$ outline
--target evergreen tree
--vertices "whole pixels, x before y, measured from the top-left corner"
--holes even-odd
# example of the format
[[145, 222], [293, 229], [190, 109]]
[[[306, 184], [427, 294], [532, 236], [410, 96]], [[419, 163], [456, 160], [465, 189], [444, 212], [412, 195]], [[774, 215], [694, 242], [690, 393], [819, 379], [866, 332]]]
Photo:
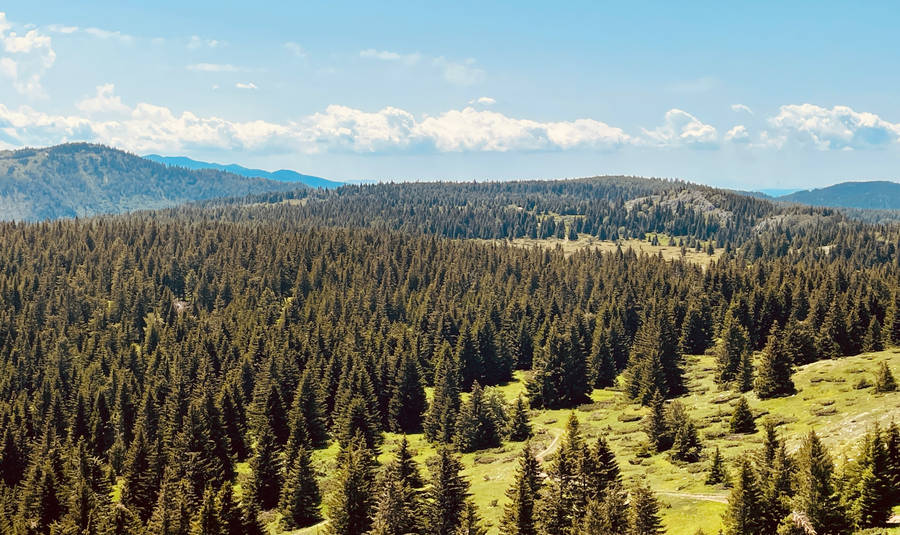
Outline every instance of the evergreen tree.
[[589, 383], [592, 388], [604, 388], [612, 386], [615, 381], [617, 370], [612, 350], [609, 344], [606, 331], [601, 322], [597, 322], [594, 333], [589, 360], [588, 372], [591, 379]]
[[711, 463], [706, 482], [707, 485], [716, 485], [725, 483], [727, 480], [727, 473], [724, 464], [724, 460], [718, 447], [716, 447]]
[[755, 418], [745, 397], [741, 396], [735, 404], [733, 414], [728, 426], [731, 433], [747, 434], [751, 434], [756, 432]]
[[454, 535], [486, 535], [487, 531], [482, 527], [482, 521], [475, 505], [471, 500], [467, 500], [463, 509], [459, 525], [454, 532]]
[[712, 315], [708, 300], [703, 294], [691, 301], [682, 324], [680, 343], [682, 353], [694, 355], [703, 354], [710, 345], [712, 338], [712, 326], [711, 321]]
[[301, 445], [295, 452], [293, 459], [288, 458], [290, 463], [281, 492], [278, 508], [282, 514], [282, 523], [285, 528], [291, 530], [302, 528], [316, 523], [322, 518], [319, 509], [321, 497], [308, 450]]
[[459, 381], [456, 362], [451, 352], [449, 345], [445, 343], [439, 352], [435, 366], [434, 385], [433, 395], [423, 425], [426, 439], [430, 441], [445, 444], [451, 442], [454, 435], [456, 419], [460, 404], [460, 398]]
[[686, 462], [695, 462], [699, 460], [702, 447], [699, 438], [696, 427], [683, 404], [679, 401], [673, 401], [666, 412], [667, 427], [672, 437], [672, 458]]
[[659, 505], [653, 492], [644, 480], [637, 480], [631, 488], [629, 510], [629, 535], [655, 535], [663, 533], [662, 524], [659, 514]]
[[573, 407], [586, 401], [590, 390], [587, 374], [585, 356], [583, 352], [575, 325], [562, 326], [555, 322], [550, 326], [545, 343], [535, 355], [533, 367], [534, 372], [527, 384], [528, 397], [532, 406], [552, 409]]
[[533, 454], [530, 441], [524, 447], [520, 456], [513, 485], [505, 492], [510, 503], [505, 504], [501, 524], [502, 533], [513, 535], [537, 535], [535, 511], [535, 505], [540, 499], [541, 480], [540, 475], [541, 470], [539, 463]]
[[796, 486], [793, 504], [793, 510], [804, 515], [812, 529], [819, 535], [838, 535], [846, 532], [846, 515], [840, 504], [839, 497], [834, 486], [834, 467], [826, 449], [813, 430], [804, 439], [797, 455]]
[[2, 438], [0, 438], [0, 479], [7, 487], [11, 488], [15, 486], [23, 479], [25, 474], [26, 460], [25, 455], [19, 445], [19, 441], [11, 428], [8, 425], [3, 431]]
[[893, 504], [892, 495], [892, 481], [889, 456], [881, 430], [877, 426], [864, 436], [859, 459], [854, 467], [855, 474], [848, 483], [852, 488], [846, 493], [851, 501], [849, 509], [857, 529], [864, 529], [884, 525], [890, 516]]
[[268, 531], [262, 524], [259, 518], [259, 509], [254, 500], [249, 500], [244, 504], [243, 511], [243, 535], [264, 535], [268, 533]]
[[740, 392], [748, 392], [752, 390], [754, 382], [753, 357], [751, 352], [747, 351], [741, 357], [738, 377], [736, 383], [737, 390]]
[[374, 472], [375, 462], [373, 451], [367, 448], [364, 437], [359, 437], [342, 450], [339, 459], [339, 471], [336, 478], [334, 490], [328, 499], [328, 520], [327, 532], [333, 535], [362, 535], [370, 529], [375, 495], [375, 481]]
[[605, 489], [598, 497], [591, 500], [588, 504], [585, 516], [581, 522], [579, 533], [586, 535], [618, 535], [628, 533], [629, 525], [629, 510], [626, 500], [626, 495], [620, 483], [616, 483]]
[[248, 483], [248, 495], [262, 510], [274, 509], [278, 504], [282, 486], [282, 479], [281, 472], [282, 466], [280, 453], [275, 436], [267, 424], [263, 423], [257, 440], [256, 451], [249, 464], [251, 470], [250, 479]]
[[632, 398], [645, 405], [650, 402], [655, 392], [659, 392], [664, 398], [676, 396], [684, 392], [682, 359], [671, 315], [658, 303], [641, 324], [640, 329], [637, 333], [629, 357], [629, 364], [627, 388]]
[[191, 525], [190, 535], [223, 535], [223, 527], [220, 519], [216, 501], [216, 495], [211, 488], [207, 488], [203, 497], [202, 504]]
[[723, 517], [723, 522], [725, 529], [725, 535], [766, 535], [763, 531], [763, 509], [762, 496], [750, 462], [747, 458], [741, 458], [738, 462], [734, 480], [734, 485], [728, 500], [728, 505]]
[[886, 361], [880, 362], [880, 365], [876, 374], [875, 391], [881, 393], [893, 392], [897, 390], [897, 383]]
[[389, 411], [391, 427], [395, 432], [410, 433], [419, 431], [422, 426], [423, 415], [427, 407], [427, 403], [419, 369], [415, 358], [408, 354], [404, 353], [397, 366], [398, 370], [398, 375], [390, 403]]
[[665, 402], [661, 394], [658, 391], [653, 394], [649, 404], [650, 410], [644, 421], [643, 427], [645, 432], [654, 451], [658, 453], [668, 450], [672, 446], [673, 437], [670, 431], [666, 417]]
[[413, 454], [409, 447], [409, 442], [404, 434], [395, 452], [394, 459], [386, 468], [386, 470], [394, 472], [398, 481], [412, 489], [420, 489], [424, 484], [417, 464], [413, 458]]
[[591, 457], [591, 461], [590, 465], [593, 469], [590, 478], [590, 487], [595, 490], [596, 497], [611, 487], [621, 484], [621, 473], [617, 462], [615, 456], [604, 437], [600, 436], [597, 440], [590, 453]]
[[721, 384], [728, 384], [739, 379], [741, 372], [741, 363], [745, 356], [750, 351], [749, 342], [749, 336], [746, 329], [735, 316], [735, 309], [731, 308], [726, 314], [722, 329], [722, 341], [717, 350], [716, 359], [716, 381]]
[[513, 411], [508, 425], [507, 434], [509, 440], [516, 442], [528, 440], [532, 435], [532, 429], [529, 417], [528, 408], [527, 404], [520, 394], [513, 405]]
[[873, 352], [882, 351], [884, 348], [884, 340], [881, 323], [878, 321], [877, 317], [873, 316], [866, 331], [862, 349], [867, 352]]
[[374, 512], [371, 529], [368, 535], [404, 535], [419, 533], [420, 512], [417, 494], [409, 485], [402, 481], [396, 472], [392, 470], [386, 470], [379, 486], [379, 491], [375, 501]]
[[465, 453], [487, 448], [500, 446], [501, 440], [500, 432], [491, 410], [484, 397], [484, 391], [477, 381], [473, 384], [472, 393], [460, 409], [455, 426], [454, 444], [459, 451]]
[[791, 395], [795, 392], [795, 387], [791, 378], [792, 370], [791, 356], [784, 345], [783, 333], [779, 330], [775, 330], [769, 337], [756, 372], [756, 379], [754, 385], [757, 395], [762, 399]]
[[896, 346], [900, 346], [900, 290], [896, 290], [894, 293], [891, 309], [890, 321], [888, 324], [887, 340], [892, 344]]
[[222, 528], [223, 535], [242, 535], [244, 531], [243, 513], [233, 494], [233, 488], [231, 484], [225, 483], [216, 496], [216, 504]]
[[453, 535], [462, 526], [468, 498], [469, 484], [461, 474], [463, 468], [459, 459], [445, 447], [441, 447], [438, 452], [437, 459], [432, 468], [431, 485], [426, 493], [426, 502], [424, 508], [424, 518], [427, 535]]
[[327, 437], [322, 405], [317, 391], [315, 371], [311, 366], [307, 366], [300, 378], [294, 398], [291, 410], [291, 421], [297, 420], [296, 412], [301, 412], [307, 429], [306, 433], [311, 447], [319, 447], [325, 444]]
[[375, 451], [380, 438], [378, 415], [370, 411], [370, 407], [362, 396], [353, 396], [340, 419], [336, 424], [337, 428], [336, 434], [341, 447], [346, 447], [359, 436], [363, 437], [367, 449]]
[[156, 471], [155, 452], [151, 445], [147, 443], [144, 433], [143, 426], [140, 426], [129, 450], [124, 469], [121, 496], [122, 503], [137, 515], [140, 520], [145, 521], [149, 518], [157, 502], [157, 493], [158, 477]]

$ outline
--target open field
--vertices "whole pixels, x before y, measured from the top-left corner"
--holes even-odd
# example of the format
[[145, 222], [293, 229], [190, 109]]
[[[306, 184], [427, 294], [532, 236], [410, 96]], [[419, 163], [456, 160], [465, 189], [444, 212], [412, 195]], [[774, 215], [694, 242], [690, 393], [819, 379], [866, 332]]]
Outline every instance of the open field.
[[[655, 255], [660, 253], [666, 260], [676, 260], [682, 258], [681, 249], [677, 244], [676, 240], [664, 234], [657, 235], [659, 245], [654, 245], [647, 240], [628, 239], [615, 241], [601, 240], [594, 236], [587, 234], [579, 234], [579, 239], [574, 241], [558, 238], [535, 239], [531, 238], [519, 238], [512, 240], [485, 240], [495, 242], [506, 242], [515, 246], [527, 248], [539, 247], [553, 249], [560, 246], [567, 255], [583, 249], [590, 249], [613, 253], [619, 246], [624, 251], [632, 249], [639, 254], [643, 253]], [[721, 248], [715, 250], [714, 255], [709, 255], [705, 250], [705, 243], [704, 250], [699, 252], [687, 247], [684, 257], [685, 260], [702, 266], [706, 266], [718, 259], [725, 250]]]
[[[856, 384], [862, 377], [872, 381], [877, 364], [887, 360], [894, 370], [900, 370], [900, 348], [815, 363], [800, 367], [793, 376], [799, 392], [791, 397], [760, 401], [752, 394], [747, 396], [754, 411], [760, 418], [768, 417], [780, 422], [779, 429], [792, 449], [803, 434], [814, 428], [832, 449], [835, 457], [854, 456], [856, 440], [873, 424], [888, 425], [892, 417], [900, 417], [900, 393], [874, 394], [872, 387], [857, 390]], [[626, 480], [643, 473], [658, 493], [667, 534], [693, 535], [699, 527], [709, 534], [718, 532], [728, 493], [726, 488], [704, 485], [708, 461], [689, 464], [671, 462], [665, 453], [641, 459], [634, 454], [646, 439], [640, 421], [647, 409], [632, 404], [620, 390], [594, 390], [591, 403], [575, 410], [587, 439], [591, 440], [602, 434], [606, 436], [615, 452]], [[750, 435], [730, 435], [726, 428], [736, 394], [718, 389], [713, 382], [713, 356], [687, 356], [688, 395], [682, 398], [699, 427], [706, 453], [718, 446], [728, 461], [759, 447], [763, 439], [760, 432]], [[492, 534], [499, 533], [497, 526], [505, 500], [505, 491], [512, 480], [521, 443], [504, 443], [501, 447], [462, 456], [474, 499]], [[552, 459], [558, 437], [562, 434], [570, 410], [532, 412], [536, 450], [546, 462]], [[328, 489], [328, 476], [334, 473], [334, 457], [338, 448], [334, 445], [314, 453], [325, 493]], [[427, 461], [436, 451], [421, 435], [410, 435], [409, 441], [424, 472]], [[525, 372], [517, 372], [515, 380], [499, 388], [510, 401], [524, 390]], [[398, 436], [387, 433], [381, 456], [382, 461], [389, 460]], [[321, 532], [322, 524], [295, 533], [309, 535]], [[900, 533], [899, 527], [884, 533]], [[278, 532], [273, 521], [272, 533]]]

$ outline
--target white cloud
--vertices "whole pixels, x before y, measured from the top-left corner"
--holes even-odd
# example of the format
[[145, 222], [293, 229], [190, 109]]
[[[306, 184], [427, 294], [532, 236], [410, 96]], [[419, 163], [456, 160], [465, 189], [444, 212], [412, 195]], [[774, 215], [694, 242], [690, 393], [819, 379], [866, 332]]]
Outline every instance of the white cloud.
[[738, 103], [736, 104], [732, 104], [731, 106], [731, 110], [737, 112], [744, 112], [752, 115], [754, 113], [752, 109], [748, 106], [743, 104]]
[[470, 86], [481, 82], [485, 79], [485, 74], [483, 70], [475, 66], [475, 60], [471, 58], [465, 60], [461, 62], [448, 60], [443, 57], [438, 57], [433, 60], [433, 65], [441, 69], [445, 80], [455, 85], [464, 86]]
[[673, 147], [684, 146], [700, 148], [715, 148], [718, 144], [718, 134], [716, 128], [711, 125], [703, 123], [691, 114], [679, 109], [673, 109], [666, 112], [664, 124], [653, 130], [642, 129], [644, 133], [652, 144], [665, 147]]
[[806, 104], [781, 106], [778, 115], [769, 119], [769, 124], [775, 129], [771, 137], [782, 140], [782, 144], [787, 141], [793, 141], [822, 150], [848, 150], [881, 147], [900, 142], [900, 123], [891, 123], [872, 113], [858, 112], [846, 106], [835, 106], [830, 109], [806, 103]]
[[186, 66], [188, 70], [203, 72], [238, 72], [242, 69], [230, 64], [199, 63]]
[[476, 105], [490, 106], [496, 103], [496, 100], [493, 98], [484, 96], [476, 99], [470, 100], [468, 103], [472, 105], [478, 104]]
[[51, 24], [46, 27], [48, 31], [53, 33], [70, 34], [75, 33], [80, 30], [78, 26], [71, 26], [55, 24]]
[[107, 40], [112, 39], [117, 40], [123, 43], [128, 44], [132, 43], [134, 39], [132, 35], [125, 34], [119, 31], [114, 31], [93, 27], [89, 27], [82, 30], [86, 33], [97, 38]]
[[32, 28], [23, 34], [11, 30], [12, 26], [6, 19], [5, 13], [0, 12], [0, 46], [3, 54], [0, 58], [0, 75], [9, 80], [19, 93], [32, 97], [43, 97], [44, 93], [41, 83], [42, 76], [55, 64], [56, 54], [52, 46], [51, 38]]
[[306, 58], [307, 54], [306, 50], [302, 46], [295, 42], [289, 42], [284, 42], [283, 47], [296, 57], [301, 58]]
[[127, 105], [123, 104], [121, 98], [115, 94], [115, 89], [114, 84], [109, 83], [103, 85], [97, 86], [95, 96], [83, 99], [75, 105], [81, 111], [88, 114], [111, 113], [126, 113], [131, 111]]
[[255, 90], [259, 88], [252, 82], [242, 83], [243, 82], [239, 82], [235, 84], [235, 87], [239, 89], [246, 89]]
[[725, 141], [735, 143], [748, 143], [750, 139], [749, 133], [744, 125], [736, 125], [728, 131], [725, 135]]
[[203, 48], [216, 48], [224, 46], [225, 42], [213, 39], [205, 39], [198, 36], [194, 35], [190, 37], [187, 46], [190, 50], [195, 50]]
[[396, 62], [409, 66], [415, 65], [423, 57], [418, 53], [402, 54], [389, 51], [381, 51], [373, 49], [367, 49], [360, 51], [359, 56], [366, 59], [374, 59], [383, 61]]

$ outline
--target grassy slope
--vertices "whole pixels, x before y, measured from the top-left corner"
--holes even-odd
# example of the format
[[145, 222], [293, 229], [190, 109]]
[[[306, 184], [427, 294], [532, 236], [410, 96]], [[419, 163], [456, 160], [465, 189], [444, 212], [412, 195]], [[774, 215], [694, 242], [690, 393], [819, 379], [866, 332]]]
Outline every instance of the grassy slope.
[[[888, 361], [897, 374], [900, 369], [900, 348], [886, 351], [811, 364], [798, 369], [794, 377], [799, 393], [787, 398], [761, 401], [751, 394], [748, 398], [755, 412], [781, 421], [780, 430], [793, 448], [802, 434], [814, 428], [837, 455], [853, 455], [856, 441], [866, 428], [877, 422], [886, 426], [893, 415], [900, 415], [900, 393], [876, 395], [870, 387], [859, 391], [853, 387], [863, 376], [872, 381], [876, 367], [882, 361]], [[606, 389], [592, 392], [593, 403], [576, 409], [586, 437], [593, 439], [602, 434], [607, 437], [616, 453], [626, 479], [643, 473], [658, 493], [663, 506], [662, 515], [668, 533], [674, 535], [693, 535], [699, 527], [709, 534], [718, 532], [727, 489], [705, 485], [707, 461], [688, 465], [671, 463], [665, 454], [639, 459], [634, 456], [635, 449], [647, 438], [640, 429], [640, 419], [647, 410], [630, 403], [622, 392]], [[761, 434], [732, 436], [726, 432], [734, 394], [717, 389], [712, 380], [713, 356], [693, 356], [688, 358], [687, 374], [690, 391], [682, 400], [702, 429], [701, 434], [707, 452], [718, 445], [728, 461], [744, 452], [756, 449], [761, 443]], [[462, 456], [474, 499], [493, 535], [499, 532], [497, 526], [505, 501], [505, 490], [511, 484], [521, 444], [505, 443], [502, 447]], [[561, 434], [570, 410], [533, 411], [532, 421], [536, 435], [535, 448], [543, 451]], [[328, 476], [334, 473], [335, 446], [315, 452], [315, 459], [326, 493]], [[422, 469], [435, 451], [419, 434], [408, 437]], [[524, 389], [525, 372], [518, 372], [514, 381], [500, 388], [511, 401]], [[381, 461], [389, 460], [397, 435], [387, 434]], [[295, 532], [303, 535], [321, 532], [320, 525]], [[545, 458], [552, 459], [553, 446]], [[272, 532], [277, 533], [272, 515]]]

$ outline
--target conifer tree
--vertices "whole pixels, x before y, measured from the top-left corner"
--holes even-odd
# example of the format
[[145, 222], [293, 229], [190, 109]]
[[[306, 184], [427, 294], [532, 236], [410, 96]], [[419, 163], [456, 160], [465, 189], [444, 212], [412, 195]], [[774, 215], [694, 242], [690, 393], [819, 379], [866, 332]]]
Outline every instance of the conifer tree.
[[387, 470], [379, 484], [379, 490], [375, 500], [373, 519], [369, 535], [407, 535], [419, 532], [420, 513], [417, 493], [409, 485], [403, 482], [395, 471]]
[[454, 444], [459, 451], [465, 453], [487, 448], [499, 446], [501, 442], [500, 431], [484, 396], [484, 391], [477, 381], [473, 385], [471, 395], [461, 406], [455, 426]]
[[894, 345], [900, 346], [900, 290], [896, 290], [894, 293], [893, 300], [891, 308], [890, 321], [888, 324], [887, 340]]
[[897, 383], [886, 361], [880, 362], [880, 364], [876, 374], [875, 387], [875, 392], [882, 393], [893, 392], [897, 390]]
[[262, 510], [274, 509], [278, 504], [282, 486], [282, 478], [281, 471], [282, 467], [280, 453], [275, 436], [267, 424], [263, 423], [257, 440], [256, 451], [250, 462], [251, 475], [248, 484], [248, 495]]
[[658, 302], [650, 313], [648, 312], [637, 333], [629, 356], [628, 377], [627, 386], [629, 395], [645, 406], [650, 402], [655, 392], [659, 392], [664, 398], [675, 397], [684, 391], [682, 359], [677, 338], [674, 331], [674, 323], [669, 312]]
[[853, 487], [845, 493], [845, 498], [850, 497], [850, 512], [857, 529], [864, 529], [883, 525], [891, 515], [891, 510], [893, 505], [891, 469], [889, 455], [881, 430], [877, 427], [868, 431], [863, 438], [860, 455], [855, 467], [855, 473], [848, 483]]
[[469, 484], [461, 474], [462, 465], [459, 459], [446, 447], [441, 447], [438, 452], [437, 459], [432, 468], [431, 485], [426, 493], [426, 502], [424, 508], [424, 517], [427, 535], [454, 535], [463, 524], [463, 518], [469, 494]]
[[728, 480], [723, 458], [718, 447], [716, 447], [713, 456], [706, 481], [706, 485], [716, 485], [725, 483]]
[[644, 480], [640, 479], [635, 482], [631, 489], [630, 495], [629, 514], [629, 535], [655, 535], [663, 533], [662, 524], [659, 514], [659, 505], [653, 492]]
[[834, 484], [834, 466], [827, 451], [813, 430], [804, 438], [797, 455], [796, 486], [792, 510], [803, 514], [816, 534], [827, 535], [838, 535], [846, 532], [846, 514], [841, 506]]
[[629, 510], [626, 500], [626, 494], [620, 483], [615, 483], [607, 488], [595, 498], [589, 501], [585, 515], [580, 524], [579, 533], [586, 535], [615, 535], [628, 533], [629, 525]]
[[17, 485], [24, 477], [26, 464], [25, 454], [20, 447], [19, 441], [11, 428], [8, 426], [4, 428], [2, 438], [0, 438], [0, 479], [7, 487], [11, 488]]
[[644, 431], [648, 436], [650, 444], [657, 453], [668, 450], [671, 446], [673, 439], [666, 417], [665, 402], [661, 394], [658, 391], [653, 394], [649, 404], [650, 412], [646, 417], [643, 424]]
[[373, 451], [367, 447], [365, 438], [359, 436], [343, 449], [339, 457], [339, 469], [334, 490], [328, 499], [328, 520], [327, 532], [333, 535], [362, 535], [370, 529], [375, 496], [374, 459]]
[[873, 316], [870, 321], [863, 342], [862, 349], [867, 352], [873, 352], [882, 351], [884, 348], [884, 339], [881, 324], [876, 316]]
[[764, 535], [762, 518], [763, 509], [762, 496], [751, 463], [747, 458], [743, 457], [738, 462], [734, 479], [734, 484], [728, 500], [728, 505], [723, 517], [723, 522], [725, 529], [725, 535]]
[[300, 449], [310, 449], [312, 445], [308, 432], [308, 426], [302, 410], [292, 410], [289, 416], [289, 427], [290, 431], [284, 451], [284, 457], [288, 462], [295, 457]]
[[444, 343], [439, 352], [435, 368], [433, 397], [426, 414], [423, 426], [426, 438], [430, 441], [444, 444], [451, 442], [455, 431], [455, 423], [460, 404], [459, 378], [455, 361], [448, 344]]
[[467, 500], [463, 509], [459, 525], [454, 532], [454, 535], [486, 535], [487, 532], [482, 525], [482, 521], [475, 505], [471, 500]]
[[666, 411], [666, 426], [672, 438], [672, 458], [686, 462], [695, 462], [699, 460], [700, 454], [702, 448], [696, 428], [683, 403], [677, 400], [670, 403]]
[[286, 529], [291, 530], [302, 528], [316, 523], [322, 518], [319, 509], [321, 497], [308, 450], [302, 445], [294, 451], [293, 458], [288, 457], [289, 466], [282, 489], [278, 507], [282, 515], [282, 524]]
[[336, 423], [337, 428], [336, 435], [341, 446], [346, 447], [359, 436], [363, 437], [367, 449], [375, 450], [380, 439], [378, 416], [371, 412], [365, 399], [361, 396], [354, 396], [343, 412], [343, 416]]
[[194, 518], [191, 524], [190, 535], [222, 535], [223, 529], [216, 502], [216, 494], [211, 488], [207, 488], [204, 493], [201, 506]]
[[401, 440], [395, 451], [394, 459], [386, 468], [387, 471], [392, 471], [396, 474], [398, 481], [408, 486], [412, 489], [420, 489], [424, 484], [417, 464], [413, 458], [413, 454], [409, 447], [409, 443], [405, 434]]
[[418, 432], [421, 428], [423, 415], [427, 407], [427, 402], [419, 368], [415, 358], [408, 354], [404, 353], [397, 366], [397, 377], [390, 403], [389, 412], [391, 427], [395, 432], [404, 433]]
[[536, 352], [533, 368], [534, 372], [526, 387], [531, 406], [551, 409], [573, 407], [587, 400], [590, 388], [587, 375], [585, 356], [582, 350], [575, 325], [563, 326], [554, 322], [550, 327], [545, 344]]
[[221, 523], [223, 535], [242, 535], [244, 531], [243, 512], [235, 499], [233, 492], [233, 488], [231, 484], [225, 483], [219, 491], [216, 497], [216, 505]]
[[506, 492], [506, 496], [510, 501], [505, 505], [501, 522], [501, 529], [503, 533], [511, 535], [537, 535], [535, 505], [540, 499], [541, 480], [540, 475], [540, 466], [532, 451], [531, 443], [527, 441], [520, 455], [513, 484]]
[[722, 341], [716, 352], [716, 381], [721, 384], [727, 384], [739, 379], [741, 372], [741, 363], [745, 356], [750, 351], [749, 344], [749, 336], [746, 329], [735, 316], [734, 307], [726, 313], [722, 329]]
[[527, 404], [520, 394], [514, 403], [511, 417], [508, 425], [507, 434], [509, 440], [516, 442], [528, 440], [532, 435], [532, 429], [529, 418], [528, 408]]
[[621, 474], [619, 466], [614, 454], [605, 438], [601, 436], [598, 438], [590, 452], [592, 472], [589, 476], [590, 482], [590, 488], [595, 489], [595, 494], [598, 495], [605, 491], [609, 487], [621, 484]]
[[246, 416], [234, 396], [230, 389], [226, 389], [220, 399], [220, 403], [222, 410], [222, 420], [230, 449], [230, 453], [236, 460], [241, 461], [245, 460], [249, 455], [249, 449], [244, 437], [246, 430]]
[[739, 372], [736, 384], [737, 390], [742, 393], [751, 391], [753, 388], [754, 380], [753, 357], [751, 352], [747, 351], [741, 355]]
[[143, 426], [139, 426], [125, 462], [121, 498], [122, 503], [144, 522], [149, 518], [157, 502], [157, 485], [158, 478], [156, 473], [155, 454], [151, 445], [147, 443], [144, 433]]
[[616, 365], [612, 351], [608, 341], [608, 336], [605, 327], [598, 321], [594, 331], [594, 335], [589, 360], [588, 371], [590, 375], [590, 386], [593, 388], [605, 388], [613, 385], [616, 377], [617, 371]]
[[291, 409], [292, 413], [291, 420], [295, 418], [294, 412], [301, 412], [307, 428], [307, 435], [311, 447], [320, 447], [325, 443], [327, 436], [322, 404], [319, 397], [316, 384], [315, 370], [309, 364], [301, 375]]
[[795, 392], [795, 387], [791, 378], [792, 370], [791, 356], [785, 347], [782, 331], [777, 330], [770, 334], [757, 369], [754, 388], [759, 398], [764, 399], [790, 395]]
[[248, 500], [243, 506], [243, 515], [242, 519], [243, 523], [243, 535], [264, 535], [268, 533], [268, 531], [262, 524], [259, 518], [259, 509], [254, 500]]
[[750, 434], [756, 432], [755, 418], [745, 397], [741, 396], [736, 403], [734, 409], [729, 425], [729, 429], [731, 433]]

